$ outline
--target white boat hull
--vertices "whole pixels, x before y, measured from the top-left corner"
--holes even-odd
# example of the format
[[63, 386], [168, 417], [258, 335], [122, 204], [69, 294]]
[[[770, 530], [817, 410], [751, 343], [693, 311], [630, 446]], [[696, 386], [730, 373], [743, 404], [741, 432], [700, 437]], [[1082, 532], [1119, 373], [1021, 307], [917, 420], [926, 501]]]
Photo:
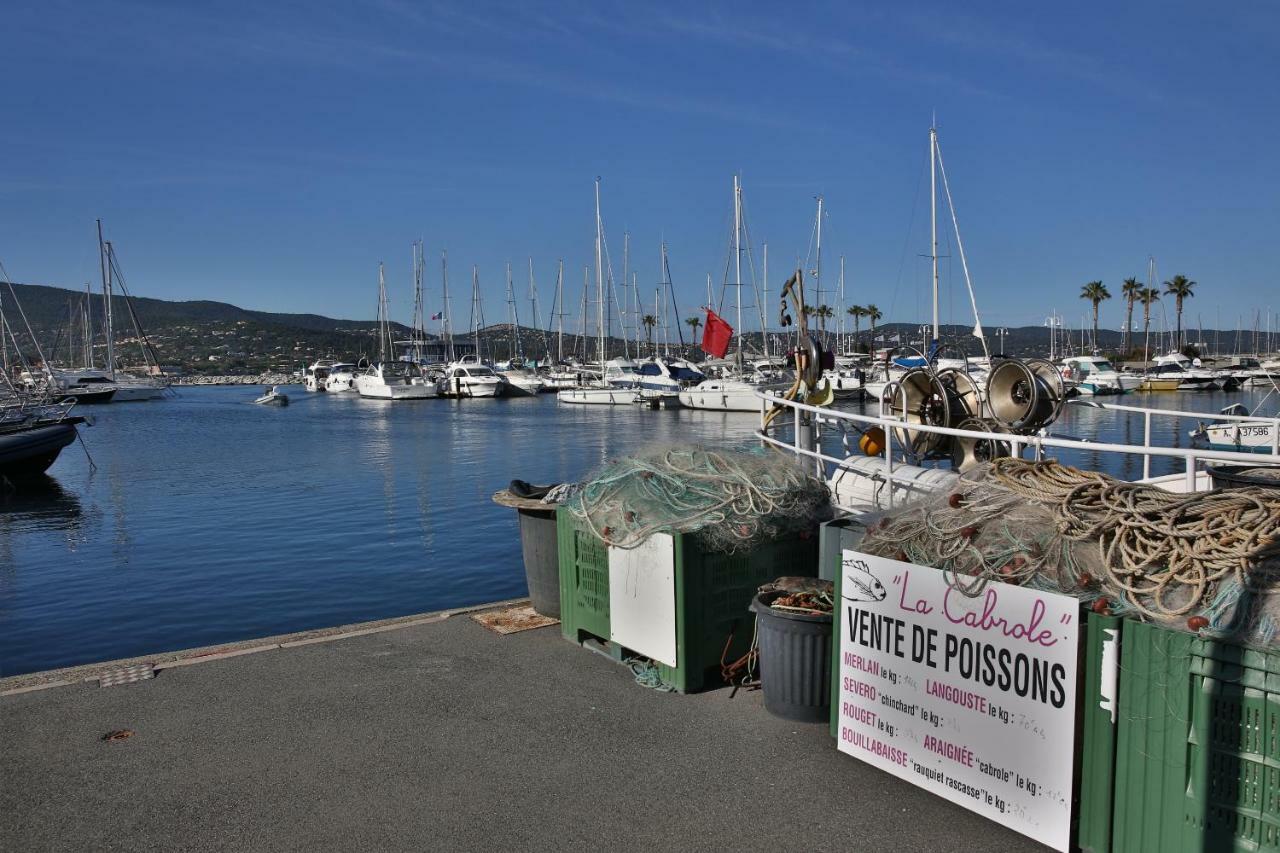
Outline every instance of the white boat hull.
[[1202, 434], [1211, 449], [1246, 452], [1261, 452], [1270, 453], [1275, 444], [1275, 426], [1269, 422], [1238, 422], [1234, 423], [1212, 425], [1204, 428]]
[[428, 399], [439, 395], [434, 385], [422, 384], [402, 384], [388, 385], [378, 381], [362, 381], [373, 377], [363, 377], [357, 377], [356, 384], [356, 389], [361, 397], [370, 399], [403, 400]]
[[133, 402], [160, 399], [164, 397], [164, 386], [125, 383], [116, 386], [116, 393], [112, 398], [112, 402]]
[[558, 391], [557, 398], [560, 403], [587, 405], [632, 405], [637, 399], [637, 391], [633, 389], [610, 388], [581, 388], [565, 389]]
[[508, 385], [507, 392], [509, 396], [535, 396], [543, 390], [545, 383], [541, 378], [521, 375], [504, 374]]
[[716, 383], [704, 383], [679, 393], [680, 403], [687, 408], [713, 411], [761, 413], [764, 402], [755, 395], [759, 390], [784, 390], [770, 386], [759, 386], [744, 382], [720, 382]]
[[497, 382], [479, 382], [462, 380], [454, 378], [445, 380], [447, 384], [445, 391], [445, 396], [456, 398], [495, 398], [502, 395], [507, 387], [505, 383]]

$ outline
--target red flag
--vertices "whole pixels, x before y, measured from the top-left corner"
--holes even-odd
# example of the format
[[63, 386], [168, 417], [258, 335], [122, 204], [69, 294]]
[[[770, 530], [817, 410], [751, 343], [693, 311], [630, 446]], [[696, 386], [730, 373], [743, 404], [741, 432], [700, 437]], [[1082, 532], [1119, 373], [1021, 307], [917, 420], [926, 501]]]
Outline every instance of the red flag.
[[707, 354], [717, 358], [723, 358], [727, 352], [734, 330], [724, 319], [708, 308], [702, 343], [702, 348]]

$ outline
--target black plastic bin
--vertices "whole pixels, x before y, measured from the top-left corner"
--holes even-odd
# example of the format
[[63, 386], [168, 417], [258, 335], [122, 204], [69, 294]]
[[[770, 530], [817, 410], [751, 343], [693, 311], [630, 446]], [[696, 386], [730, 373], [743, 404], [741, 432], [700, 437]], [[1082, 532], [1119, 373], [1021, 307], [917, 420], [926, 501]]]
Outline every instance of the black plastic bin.
[[1209, 466], [1207, 470], [1211, 478], [1214, 488], [1229, 489], [1250, 486], [1259, 486], [1280, 489], [1280, 467], [1272, 466], [1231, 465], [1233, 466]]
[[773, 610], [768, 603], [779, 593], [768, 593], [753, 599], [750, 609], [756, 614], [760, 676], [766, 709], [778, 717], [801, 722], [826, 722], [830, 714], [830, 680], [833, 626], [831, 614], [814, 615]]
[[500, 505], [516, 509], [518, 517], [523, 560], [531, 605], [538, 614], [560, 619], [559, 567], [556, 510], [556, 504], [544, 504], [540, 500], [518, 496], [505, 489], [493, 494], [493, 500]]

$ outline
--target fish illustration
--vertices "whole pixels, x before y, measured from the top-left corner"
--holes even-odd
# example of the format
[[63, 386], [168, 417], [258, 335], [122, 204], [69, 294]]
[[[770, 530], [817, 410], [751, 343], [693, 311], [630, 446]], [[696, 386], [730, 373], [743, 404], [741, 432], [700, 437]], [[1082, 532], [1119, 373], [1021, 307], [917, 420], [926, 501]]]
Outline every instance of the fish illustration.
[[845, 560], [842, 565], [844, 572], [841, 594], [844, 599], [852, 601], [871, 602], [883, 601], [887, 597], [887, 592], [883, 585], [871, 572], [866, 562], [860, 559]]

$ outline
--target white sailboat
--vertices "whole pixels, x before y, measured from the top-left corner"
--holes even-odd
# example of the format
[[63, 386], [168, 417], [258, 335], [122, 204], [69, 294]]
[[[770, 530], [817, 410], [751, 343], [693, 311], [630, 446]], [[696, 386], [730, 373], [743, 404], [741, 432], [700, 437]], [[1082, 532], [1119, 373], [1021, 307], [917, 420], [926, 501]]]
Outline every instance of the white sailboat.
[[379, 283], [379, 361], [368, 365], [355, 378], [355, 388], [362, 398], [393, 400], [411, 400], [426, 399], [439, 396], [435, 382], [423, 374], [419, 364], [394, 360], [387, 309], [386, 290], [383, 266], [380, 262], [378, 271]]
[[526, 367], [519, 323], [517, 302], [515, 298], [511, 267], [508, 261], [507, 268], [507, 296], [511, 336], [512, 356], [505, 365], [498, 365], [499, 371], [508, 384], [506, 391], [508, 396], [528, 397], [535, 396], [543, 390], [544, 382], [537, 372]]
[[557, 393], [557, 401], [568, 404], [605, 405], [621, 405], [634, 403], [637, 396], [635, 388], [634, 367], [628, 359], [606, 359], [605, 307], [605, 289], [603, 265], [603, 229], [600, 206], [600, 178], [595, 180], [595, 198], [596, 228], [595, 247], [598, 333], [597, 338], [597, 358], [601, 366], [599, 377], [589, 384], [581, 387], [560, 389]]
[[734, 372], [721, 378], [707, 379], [680, 392], [678, 398], [681, 405], [688, 408], [723, 411], [760, 413], [763, 404], [755, 392], [763, 390], [785, 391], [789, 383], [762, 380], [762, 374], [750, 370], [745, 360], [741, 290], [742, 286], [742, 236], [743, 230], [742, 191], [738, 176], [733, 179], [734, 205], [734, 232], [733, 241], [735, 280], [734, 287], [737, 325], [734, 330], [737, 341]]

